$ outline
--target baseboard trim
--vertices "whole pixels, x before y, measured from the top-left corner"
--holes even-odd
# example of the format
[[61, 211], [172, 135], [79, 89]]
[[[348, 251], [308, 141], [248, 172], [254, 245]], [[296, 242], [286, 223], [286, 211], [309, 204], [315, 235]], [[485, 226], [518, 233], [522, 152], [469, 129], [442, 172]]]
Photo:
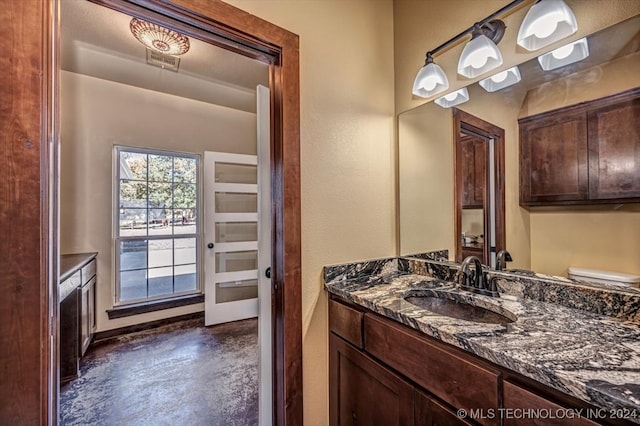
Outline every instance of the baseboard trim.
[[128, 334], [136, 333], [153, 329], [179, 322], [193, 320], [204, 319], [204, 311], [191, 313], [153, 321], [146, 322], [104, 331], [96, 332], [93, 339], [92, 345], [103, 344]]

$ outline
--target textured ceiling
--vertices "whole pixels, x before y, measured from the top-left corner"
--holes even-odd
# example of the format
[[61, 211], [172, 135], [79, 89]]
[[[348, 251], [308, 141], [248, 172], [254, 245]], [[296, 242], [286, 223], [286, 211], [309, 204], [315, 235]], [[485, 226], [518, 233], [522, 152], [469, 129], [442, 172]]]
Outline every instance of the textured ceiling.
[[190, 98], [246, 110], [254, 108], [244, 100], [231, 99], [235, 94], [242, 98], [254, 93], [257, 83], [268, 87], [268, 65], [190, 37], [190, 50], [180, 57], [180, 67], [178, 73], [146, 64], [146, 48], [134, 38], [129, 29], [131, 17], [85, 0], [61, 0], [61, 68], [65, 70]]

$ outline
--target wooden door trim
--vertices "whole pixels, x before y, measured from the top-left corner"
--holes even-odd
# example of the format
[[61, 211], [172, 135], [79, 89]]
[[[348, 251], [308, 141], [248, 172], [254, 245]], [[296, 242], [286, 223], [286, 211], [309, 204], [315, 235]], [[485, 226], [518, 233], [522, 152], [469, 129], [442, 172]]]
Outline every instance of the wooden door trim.
[[[506, 248], [505, 227], [505, 133], [503, 129], [454, 107], [453, 112], [454, 152], [454, 183], [455, 191], [454, 202], [455, 222], [454, 231], [456, 254], [458, 261], [462, 253], [461, 234], [461, 215], [463, 200], [463, 190], [462, 186], [463, 178], [462, 171], [457, 165], [458, 160], [462, 154], [460, 140], [460, 132], [463, 127], [471, 128], [477, 133], [486, 135], [494, 138], [494, 152], [495, 162], [494, 169], [496, 180], [496, 223], [500, 225], [496, 227], [496, 252]], [[484, 253], [486, 264], [490, 264], [489, 244], [485, 244]], [[488, 173], [485, 187], [484, 200], [486, 200], [489, 183]], [[487, 229], [487, 216], [485, 213], [485, 229]]]
[[55, 317], [57, 309], [57, 293], [53, 293], [52, 276], [58, 275], [51, 260], [57, 254], [48, 237], [57, 230], [49, 224], [56, 222], [49, 207], [49, 195], [55, 192], [50, 177], [53, 152], [49, 143], [55, 121], [52, 117], [52, 86], [51, 82], [53, 53], [51, 48], [53, 4], [43, 1], [5, 2], [0, 12], [3, 23], [0, 38], [0, 45], [3, 50], [0, 121], [0, 169], [3, 173], [0, 182], [0, 261], [2, 296], [0, 300], [0, 364], [3, 368], [0, 390], [0, 419], [7, 424], [46, 424], [54, 415], [55, 406], [47, 403], [55, 398], [53, 380], [56, 363], [52, 340], [57, 326], [50, 320]]

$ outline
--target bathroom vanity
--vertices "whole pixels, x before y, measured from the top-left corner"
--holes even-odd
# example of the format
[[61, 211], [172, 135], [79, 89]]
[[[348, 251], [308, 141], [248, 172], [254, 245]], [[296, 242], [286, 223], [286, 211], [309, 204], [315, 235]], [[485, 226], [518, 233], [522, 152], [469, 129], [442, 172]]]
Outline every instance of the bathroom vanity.
[[81, 253], [75, 254], [62, 255], [60, 261], [59, 299], [60, 335], [60, 381], [65, 382], [73, 379], [78, 376], [80, 358], [84, 355], [92, 340], [95, 329], [95, 297], [96, 275], [96, 259], [97, 253]]
[[[501, 297], [493, 298], [462, 291], [453, 283], [460, 265], [441, 259], [392, 258], [324, 268], [325, 288], [329, 292], [330, 398], [331, 424], [440, 425], [556, 424], [579, 425], [640, 423], [640, 289], [608, 289], [527, 273], [489, 271], [488, 276], [499, 288]], [[487, 321], [450, 316], [444, 311], [437, 313], [420, 306], [419, 299], [432, 297], [454, 300], [499, 315]]]

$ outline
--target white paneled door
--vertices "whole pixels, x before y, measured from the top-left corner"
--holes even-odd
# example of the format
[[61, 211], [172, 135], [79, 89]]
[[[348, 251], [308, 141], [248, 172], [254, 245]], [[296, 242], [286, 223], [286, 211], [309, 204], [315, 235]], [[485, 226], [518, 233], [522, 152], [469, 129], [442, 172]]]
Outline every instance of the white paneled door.
[[205, 325], [211, 325], [258, 316], [258, 281], [260, 273], [258, 262], [258, 185], [257, 180], [258, 156], [215, 152], [206, 152], [204, 157], [205, 221]]

